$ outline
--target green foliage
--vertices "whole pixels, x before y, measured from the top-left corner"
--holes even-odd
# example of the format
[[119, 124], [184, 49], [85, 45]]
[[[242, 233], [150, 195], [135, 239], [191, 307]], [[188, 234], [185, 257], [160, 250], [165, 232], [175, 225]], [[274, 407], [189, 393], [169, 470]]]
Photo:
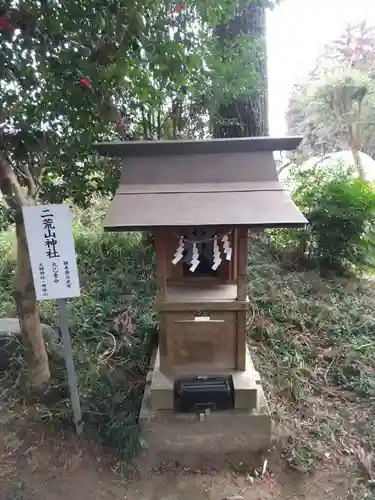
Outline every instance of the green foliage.
[[374, 128], [374, 112], [375, 99], [373, 81], [373, 71], [375, 67], [374, 49], [375, 45], [375, 28], [364, 21], [348, 25], [340, 37], [328, 44], [305, 79], [296, 85], [288, 107], [287, 118], [289, 133], [304, 135], [303, 150], [324, 155], [330, 152], [351, 148], [353, 136], [358, 143], [357, 148], [373, 157], [375, 156]]
[[336, 182], [347, 181], [351, 179], [354, 172], [353, 168], [347, 168], [343, 163], [339, 163], [333, 168], [326, 168], [323, 163], [319, 161], [315, 163], [305, 162], [301, 163], [297, 160], [288, 171], [285, 181], [286, 187], [292, 191], [294, 200], [304, 213], [308, 213], [311, 206], [316, 198], [317, 195], [324, 186], [332, 182]]
[[375, 222], [375, 195], [372, 184], [353, 177], [354, 171], [342, 164], [330, 169], [322, 166], [319, 162], [315, 165], [311, 164], [295, 164], [290, 168], [286, 181], [286, 186], [290, 189], [294, 201], [308, 219], [309, 224], [305, 229], [295, 230], [280, 230], [271, 232], [271, 239], [276, 248], [282, 248], [291, 254], [295, 260], [306, 261], [306, 257], [312, 263], [318, 264], [322, 269], [340, 272], [365, 269], [374, 265], [374, 249], [373, 226]]
[[[323, 454], [310, 439], [326, 440], [324, 452], [334, 450], [341, 445], [340, 432], [345, 422], [345, 431], [353, 444], [358, 439], [357, 430], [350, 422], [360, 402], [356, 401], [346, 420], [338, 414], [340, 406], [347, 408], [342, 389], [348, 390], [372, 404], [375, 397], [373, 378], [375, 366], [375, 324], [372, 317], [375, 301], [374, 282], [354, 279], [326, 280], [314, 271], [303, 272], [285, 269], [269, 250], [262, 237], [252, 236], [249, 247], [249, 301], [254, 313], [249, 319], [249, 336], [255, 361], [261, 373], [273, 411], [278, 404], [284, 409], [284, 424], [290, 412], [293, 423], [304, 426], [293, 433], [295, 439], [284, 451], [291, 464], [311, 469]], [[152, 250], [141, 245], [139, 235], [117, 235], [101, 232], [100, 223], [107, 204], [96, 200], [92, 209], [83, 211], [75, 207], [75, 233], [83, 296], [70, 302], [74, 353], [86, 426], [98, 431], [104, 442], [124, 458], [128, 458], [140, 447], [137, 420], [148, 362], [155, 341], [155, 321], [152, 306], [155, 288], [154, 256]], [[53, 386], [37, 407], [37, 418], [65, 421], [72, 419], [63, 363], [53, 357], [51, 363], [53, 374]], [[14, 266], [14, 233], [10, 231], [0, 234], [0, 316], [15, 312], [9, 284]], [[370, 414], [367, 421], [361, 422], [361, 443], [374, 450], [375, 442], [373, 419]], [[41, 308], [43, 322], [56, 325], [55, 305], [46, 301]], [[298, 413], [309, 408], [311, 400], [321, 403], [315, 422], [303, 417], [297, 422]], [[133, 334], [127, 322], [128, 312], [136, 328]], [[334, 405], [331, 414], [327, 405], [327, 394]], [[0, 392], [4, 398], [6, 388], [2, 379]], [[333, 352], [330, 358], [325, 352], [331, 348]]]
[[372, 186], [364, 181], [358, 179], [346, 181], [339, 180], [330, 182], [319, 189], [309, 211], [309, 220], [311, 224], [311, 232], [314, 243], [313, 254], [323, 268], [330, 269], [348, 269], [354, 264], [357, 268], [374, 264], [370, 261], [375, 247], [372, 233], [375, 220], [375, 195]]
[[11, 213], [9, 209], [6, 205], [5, 203], [0, 200], [0, 232], [6, 230], [13, 222], [12, 214]]
[[110, 194], [118, 183], [119, 163], [98, 158], [93, 151], [93, 142], [118, 138], [145, 138], [152, 139], [203, 136], [209, 132], [209, 116], [220, 104], [252, 91], [257, 84], [253, 62], [256, 42], [244, 36], [228, 44], [222, 56], [218, 57], [212, 30], [219, 22], [226, 22], [247, 6], [245, 1], [229, 0], [219, 5], [215, 1], [199, 0], [183, 3], [182, 11], [176, 11], [176, 3], [154, 2], [148, 0], [98, 2], [94, 0], [57, 2], [21, 1], [5, 2], [0, 0], [0, 13], [10, 24], [10, 29], [0, 30], [0, 152], [4, 153], [18, 177], [19, 183], [27, 188], [30, 195], [57, 202], [70, 197], [78, 204], [87, 206], [93, 193]]
[[373, 80], [364, 73], [353, 69], [345, 70], [341, 69], [333, 71], [307, 87], [305, 101], [306, 111], [315, 125], [317, 133], [323, 133], [340, 138], [340, 143], [344, 145], [347, 140], [347, 147], [351, 147], [350, 134], [359, 142], [358, 149], [362, 146], [364, 133], [367, 137], [373, 135], [375, 123], [374, 117], [375, 97]]
[[[137, 421], [150, 354], [155, 342], [155, 322], [152, 306], [155, 289], [153, 252], [142, 245], [140, 235], [105, 234], [100, 225], [107, 204], [96, 200], [94, 206], [88, 211], [75, 208], [75, 238], [81, 285], [81, 296], [70, 302], [71, 320], [71, 333], [85, 426], [95, 428], [104, 441], [125, 458], [132, 456], [139, 446]], [[52, 354], [50, 364], [53, 375], [52, 386], [42, 398], [38, 407], [38, 418], [68, 421], [72, 419], [64, 362]], [[14, 232], [2, 232], [0, 238], [0, 316], [16, 315], [11, 292], [11, 277], [15, 262]], [[52, 301], [40, 303], [41, 322], [57, 327], [56, 308]], [[18, 369], [23, 366], [20, 359], [14, 366]]]
[[240, 35], [232, 41], [225, 41], [224, 44], [219, 46], [215, 40], [211, 40], [211, 47], [210, 54], [208, 58], [209, 67], [208, 71], [203, 72], [202, 78], [206, 83], [206, 88], [205, 93], [212, 115], [215, 116], [219, 111], [221, 107], [230, 104], [235, 100], [247, 97], [259, 87], [260, 81], [256, 66], [256, 60], [259, 42], [249, 35]]
[[[329, 453], [332, 457], [345, 453], [346, 443], [349, 439], [354, 449], [366, 448], [373, 453], [375, 449], [374, 407], [375, 395], [374, 375], [375, 365], [375, 324], [372, 314], [375, 304], [375, 291], [374, 280], [334, 276], [328, 280], [314, 270], [305, 270], [287, 267], [283, 264], [283, 254], [271, 252], [263, 237], [252, 236], [249, 247], [249, 298], [252, 311], [249, 338], [256, 365], [262, 374], [262, 382], [274, 413], [275, 435], [280, 437], [279, 444], [283, 446], [283, 456], [291, 466], [303, 472], [314, 470]], [[285, 435], [290, 436], [285, 444]]]

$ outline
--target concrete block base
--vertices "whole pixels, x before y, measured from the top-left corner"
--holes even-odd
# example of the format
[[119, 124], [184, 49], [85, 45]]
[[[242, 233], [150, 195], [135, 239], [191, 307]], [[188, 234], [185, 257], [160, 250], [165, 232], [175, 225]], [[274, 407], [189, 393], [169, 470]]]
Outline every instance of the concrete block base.
[[[256, 407], [249, 410], [243, 409], [237, 409], [225, 411], [211, 412], [203, 420], [196, 414], [189, 414], [177, 413], [170, 409], [154, 409], [152, 403], [152, 393], [155, 376], [149, 373], [139, 420], [142, 438], [147, 442], [148, 448], [141, 459], [142, 466], [154, 467], [161, 462], [179, 462], [190, 467], [198, 466], [203, 463], [220, 464], [229, 461], [248, 461], [256, 454], [267, 450], [269, 446], [271, 437], [271, 419], [268, 406], [260, 382], [256, 384], [257, 394]], [[157, 358], [154, 367], [150, 366], [150, 372], [157, 367]], [[168, 395], [165, 403], [170, 404]]]

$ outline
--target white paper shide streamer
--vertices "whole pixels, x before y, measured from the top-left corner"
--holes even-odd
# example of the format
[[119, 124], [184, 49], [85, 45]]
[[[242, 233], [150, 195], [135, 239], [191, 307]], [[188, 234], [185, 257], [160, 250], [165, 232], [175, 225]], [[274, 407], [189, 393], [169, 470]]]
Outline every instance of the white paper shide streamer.
[[231, 248], [229, 239], [228, 235], [224, 235], [221, 240], [223, 244], [223, 247], [224, 253], [226, 256], [226, 260], [230, 261], [231, 260], [232, 252], [232, 248]]
[[194, 241], [192, 245], [193, 246], [192, 251], [192, 256], [191, 265], [189, 269], [192, 273], [193, 272], [196, 270], [200, 263], [199, 258], [199, 252], [198, 247], [196, 242]]
[[175, 265], [183, 258], [184, 248], [184, 238], [180, 236], [179, 245], [174, 255], [174, 259], [172, 261], [173, 265]]
[[190, 272], [194, 272], [198, 267], [200, 263], [200, 254], [204, 260], [208, 261], [212, 259], [213, 263], [211, 267], [212, 271], [217, 271], [223, 260], [223, 254], [226, 260], [230, 261], [232, 257], [232, 249], [228, 234], [223, 236], [219, 236], [214, 229], [209, 231], [205, 230], [200, 230], [198, 228], [191, 232], [192, 233], [190, 237], [182, 236], [179, 237], [179, 244], [172, 260], [173, 265], [175, 265], [182, 261], [189, 265]]
[[219, 246], [217, 239], [217, 237], [214, 238], [213, 247], [213, 261], [212, 270], [216, 271], [220, 265], [222, 261], [221, 256], [221, 254]]

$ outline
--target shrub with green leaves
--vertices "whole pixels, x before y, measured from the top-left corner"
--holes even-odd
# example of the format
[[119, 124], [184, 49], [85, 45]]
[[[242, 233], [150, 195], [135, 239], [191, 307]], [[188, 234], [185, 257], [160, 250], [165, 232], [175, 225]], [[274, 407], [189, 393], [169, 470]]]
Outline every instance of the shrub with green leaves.
[[8, 207], [0, 200], [0, 231], [2, 231], [7, 230], [10, 225], [14, 222], [12, 214]]
[[314, 165], [307, 168], [297, 164], [289, 173], [286, 183], [292, 194], [293, 200], [309, 220], [309, 226], [301, 230], [283, 230], [272, 233], [272, 242], [279, 248], [292, 252], [296, 259], [300, 260], [302, 256], [315, 263], [322, 269], [329, 269], [339, 272], [371, 266], [375, 241], [372, 236], [372, 230], [375, 220], [375, 194], [372, 186], [369, 182], [353, 177], [353, 172], [344, 165], [339, 165], [331, 169], [323, 168], [319, 165]]
[[316, 197], [313, 201], [308, 214], [311, 225], [312, 247], [312, 254], [322, 267], [338, 270], [348, 269], [353, 265], [360, 267], [371, 265], [371, 258], [375, 242], [372, 236], [375, 219], [375, 194], [370, 184], [360, 179], [353, 179], [348, 181], [342, 180], [334, 180], [319, 188]]

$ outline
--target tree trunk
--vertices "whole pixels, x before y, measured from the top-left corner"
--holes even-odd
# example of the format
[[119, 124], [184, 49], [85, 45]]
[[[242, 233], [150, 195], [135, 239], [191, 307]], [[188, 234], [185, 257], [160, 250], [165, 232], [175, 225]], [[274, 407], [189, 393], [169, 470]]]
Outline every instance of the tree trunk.
[[20, 324], [22, 342], [25, 348], [25, 359], [27, 366], [27, 370], [25, 381], [27, 388], [32, 391], [40, 391], [46, 386], [50, 379], [50, 373], [47, 354], [43, 337], [41, 333], [40, 322], [32, 274], [24, 223], [21, 211], [19, 211], [15, 217], [16, 227], [17, 251], [17, 266], [14, 281], [14, 297], [16, 302], [18, 317]]
[[9, 207], [13, 210], [15, 214], [17, 249], [17, 265], [14, 280], [14, 294], [21, 333], [21, 339], [25, 349], [25, 359], [27, 366], [25, 381], [29, 390], [41, 391], [50, 379], [50, 374], [47, 354], [41, 330], [36, 298], [27, 243], [26, 235], [22, 213], [22, 206], [36, 201], [28, 198], [21, 187], [15, 173], [4, 154], [0, 153], [0, 189]]
[[[351, 150], [356, 168], [360, 179], [366, 180], [366, 177], [360, 153], [362, 146], [360, 138], [361, 134], [360, 132], [361, 110], [361, 106], [359, 105], [357, 121], [356, 125], [349, 124], [347, 132], [349, 146]], [[347, 113], [346, 107], [344, 109], [345, 113]]]
[[219, 113], [221, 122], [214, 127], [214, 136], [231, 138], [236, 137], [247, 137], [264, 136], [268, 135], [268, 121], [267, 68], [266, 39], [266, 17], [264, 4], [263, 0], [251, 0], [251, 2], [246, 10], [240, 15], [235, 18], [226, 25], [218, 26], [216, 33], [219, 43], [225, 40], [235, 40], [240, 34], [251, 35], [258, 44], [257, 57], [255, 63], [257, 70], [259, 81], [259, 87], [257, 91], [251, 93], [247, 99], [231, 103], [230, 105], [221, 108]]
[[366, 177], [362, 162], [361, 156], [360, 155], [360, 151], [356, 145], [356, 141], [352, 140], [350, 140], [350, 144], [349, 145], [354, 159], [354, 163], [356, 168], [358, 172], [359, 178], [366, 181]]
[[352, 148], [352, 152], [354, 160], [360, 179], [365, 180], [366, 178], [365, 173], [363, 167], [362, 160], [359, 153], [361, 153], [357, 150], [358, 149]]

